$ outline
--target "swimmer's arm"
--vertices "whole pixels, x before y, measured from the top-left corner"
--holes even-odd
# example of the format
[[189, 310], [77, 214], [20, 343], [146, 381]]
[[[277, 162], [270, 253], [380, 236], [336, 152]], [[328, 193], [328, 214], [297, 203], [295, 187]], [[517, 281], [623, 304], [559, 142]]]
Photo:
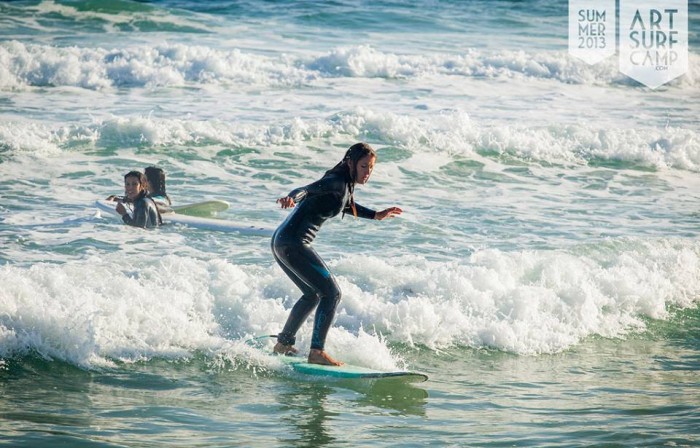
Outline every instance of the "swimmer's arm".
[[[391, 217], [397, 216], [401, 214], [402, 213], [402, 209], [398, 207], [391, 207], [386, 209], [376, 212], [374, 219], [378, 220], [382, 220]], [[359, 211], [358, 209], [358, 213], [359, 215]]]
[[[134, 208], [133, 217], [131, 216], [124, 210], [122, 205], [124, 212], [122, 215], [122, 221], [126, 224], [131, 226], [145, 228], [149, 226], [148, 208], [141, 204], [135, 204]], [[122, 213], [118, 207], [117, 212]]]
[[[368, 219], [375, 219], [376, 211], [363, 206], [359, 204], [355, 203], [355, 209], [357, 212], [357, 217]], [[348, 204], [344, 209], [344, 213], [351, 215], [353, 215], [353, 211], [351, 205]]]
[[279, 198], [276, 201], [283, 209], [295, 207], [297, 203], [304, 199], [308, 194], [306, 187], [302, 187], [291, 191], [287, 196]]
[[[277, 199], [276, 202], [280, 204], [282, 208], [293, 208], [298, 203], [302, 201], [307, 197], [313, 195], [332, 192], [341, 188], [345, 185], [332, 178], [324, 177], [324, 178], [305, 186], [293, 190], [285, 197]], [[339, 194], [342, 194], [342, 190], [340, 190]]]
[[147, 221], [147, 217], [144, 209], [137, 209], [134, 211], [134, 215], [133, 219], [127, 212], [122, 215], [122, 221], [126, 224], [131, 226], [144, 228], [148, 226], [146, 225]]
[[[357, 217], [368, 219], [381, 220], [399, 215], [403, 212], [399, 207], [392, 207], [379, 211], [375, 211], [356, 203], [355, 206], [357, 213]], [[345, 209], [345, 213], [352, 214], [352, 208], [349, 204]]]

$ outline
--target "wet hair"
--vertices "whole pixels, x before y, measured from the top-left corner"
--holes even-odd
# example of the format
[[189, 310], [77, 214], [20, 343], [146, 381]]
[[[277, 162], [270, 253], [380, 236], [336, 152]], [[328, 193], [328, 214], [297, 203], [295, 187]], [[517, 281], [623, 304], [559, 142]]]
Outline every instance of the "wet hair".
[[[355, 217], [357, 217], [357, 213], [354, 200], [354, 189], [356, 181], [355, 177], [357, 172], [357, 163], [363, 158], [367, 156], [377, 157], [376, 151], [367, 143], [360, 142], [353, 145], [347, 150], [342, 160], [330, 170], [327, 171], [326, 174], [336, 173], [346, 175], [349, 181], [348, 186], [350, 193], [350, 206]], [[345, 212], [342, 213], [341, 219], [345, 216]]]
[[134, 177], [138, 179], [141, 186], [142, 185], [144, 188], [148, 186], [148, 182], [144, 174], [139, 171], [134, 170], [129, 172], [124, 175], [124, 179], [126, 182], [126, 179], [130, 177]]
[[171, 204], [171, 201], [166, 192], [165, 177], [164, 171], [160, 168], [154, 166], [150, 166], [145, 169], [145, 175], [147, 179], [149, 186], [148, 190], [152, 196], [162, 196], [166, 198], [169, 204]]
[[326, 173], [340, 173], [345, 172], [350, 177], [353, 188], [356, 181], [355, 177], [356, 173], [356, 166], [359, 160], [369, 155], [377, 157], [376, 151], [367, 143], [360, 142], [353, 145], [347, 150], [342, 160], [330, 170]]
[[144, 192], [148, 193], [148, 183], [147, 179], [145, 175], [139, 171], [134, 170], [129, 172], [124, 175], [124, 180], [125, 182], [127, 178], [132, 177], [137, 178], [141, 187]]

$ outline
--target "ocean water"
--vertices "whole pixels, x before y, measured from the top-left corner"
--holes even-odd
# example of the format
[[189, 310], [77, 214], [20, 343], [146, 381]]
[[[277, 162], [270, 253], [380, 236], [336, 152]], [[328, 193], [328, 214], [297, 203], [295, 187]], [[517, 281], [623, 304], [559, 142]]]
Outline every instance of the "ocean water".
[[[700, 446], [700, 3], [690, 1], [688, 73], [653, 91], [619, 73], [615, 56], [592, 67], [567, 55], [567, 3], [538, 1], [206, 1], [0, 1], [0, 446], [209, 446]], [[219, 218], [275, 226], [287, 216], [274, 199], [318, 178], [357, 140], [371, 143], [380, 153], [371, 181], [356, 191], [357, 203], [379, 209], [394, 205], [404, 208], [402, 217], [380, 222], [337, 218], [325, 224], [314, 244], [337, 277], [344, 294], [326, 349], [346, 362], [384, 370], [406, 368], [430, 375], [426, 383], [323, 381], [293, 374], [274, 357], [244, 341], [279, 331], [299, 293], [273, 261], [266, 238], [172, 226], [149, 231], [127, 227], [93, 207], [95, 200], [123, 191], [122, 174], [154, 163], [164, 168], [175, 205], [220, 198], [232, 204]], [[299, 349], [309, 350], [309, 321], [299, 332]]]

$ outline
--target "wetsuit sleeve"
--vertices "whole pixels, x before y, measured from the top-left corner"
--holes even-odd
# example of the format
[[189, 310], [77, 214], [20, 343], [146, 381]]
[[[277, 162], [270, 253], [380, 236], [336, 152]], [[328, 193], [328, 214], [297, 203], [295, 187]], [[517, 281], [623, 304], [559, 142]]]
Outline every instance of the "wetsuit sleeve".
[[308, 185], [293, 190], [287, 195], [297, 203], [303, 201], [306, 197], [315, 195], [333, 193], [342, 196], [344, 184], [330, 177], [325, 177]]
[[305, 198], [307, 197], [308, 193], [307, 187], [301, 187], [291, 191], [287, 196], [293, 199], [295, 203], [299, 203], [300, 202]]
[[[363, 206], [359, 204], [355, 203], [355, 208], [357, 212], [357, 216], [361, 218], [370, 219], [375, 219], [376, 211]], [[351, 215], [353, 214], [352, 207], [349, 205], [345, 207], [344, 212]]]
[[157, 212], [151, 202], [143, 198], [134, 203], [134, 212], [132, 217], [127, 213], [122, 216], [122, 219], [124, 223], [132, 226], [146, 228], [154, 227], [158, 226]]
[[140, 227], [145, 228], [148, 220], [147, 210], [142, 204], [138, 203], [139, 204], [135, 204], [133, 215], [133, 217], [126, 213], [122, 216], [123, 222], [128, 225], [136, 227]]

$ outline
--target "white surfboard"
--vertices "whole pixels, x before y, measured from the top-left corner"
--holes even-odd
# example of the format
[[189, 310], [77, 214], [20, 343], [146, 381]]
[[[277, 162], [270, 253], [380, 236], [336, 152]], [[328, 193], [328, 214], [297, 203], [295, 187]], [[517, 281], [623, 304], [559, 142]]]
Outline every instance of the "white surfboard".
[[[206, 218], [195, 216], [189, 216], [174, 212], [169, 213], [161, 213], [164, 224], [180, 224], [199, 229], [229, 232], [236, 232], [247, 235], [270, 237], [275, 229], [263, 226], [254, 225], [219, 219]], [[95, 204], [99, 209], [117, 217], [122, 218], [116, 211], [117, 201], [97, 200]]]
[[328, 366], [308, 363], [305, 358], [298, 356], [279, 356], [280, 360], [292, 367], [293, 370], [302, 374], [339, 379], [365, 379], [370, 380], [385, 379], [391, 379], [406, 382], [423, 382], [427, 380], [428, 376], [419, 372], [407, 371], [381, 371], [364, 367], [347, 364], [340, 366]]

